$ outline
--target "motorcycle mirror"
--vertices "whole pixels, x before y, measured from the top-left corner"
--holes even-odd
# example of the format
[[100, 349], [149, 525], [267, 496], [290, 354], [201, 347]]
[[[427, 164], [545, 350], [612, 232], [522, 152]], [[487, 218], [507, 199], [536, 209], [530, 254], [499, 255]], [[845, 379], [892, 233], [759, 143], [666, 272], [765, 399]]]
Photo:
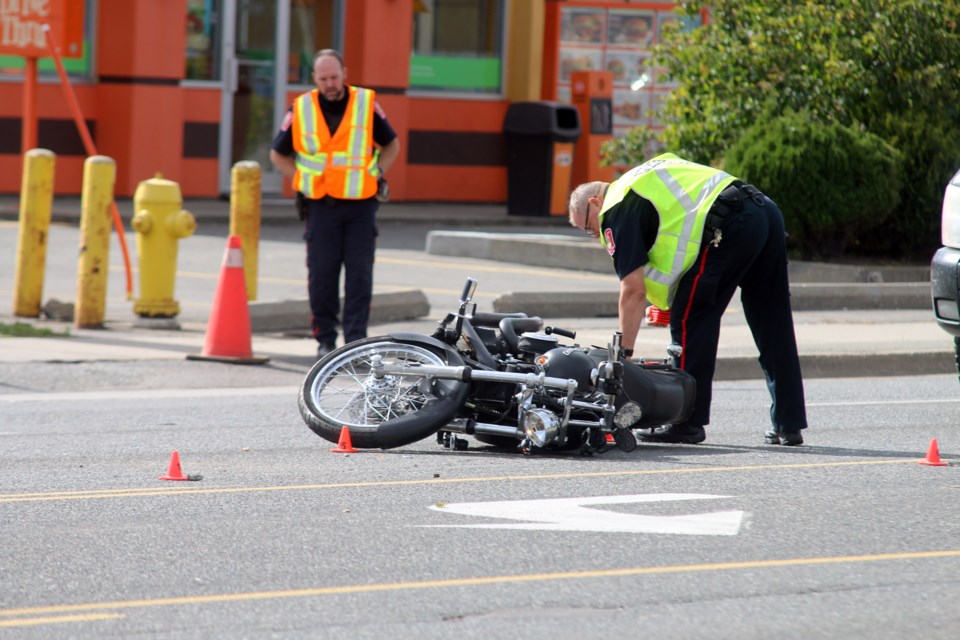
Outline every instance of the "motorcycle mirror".
[[477, 286], [477, 280], [471, 277], [468, 277], [463, 290], [460, 300], [461, 304], [467, 304], [472, 300]]
[[626, 402], [617, 412], [614, 417], [614, 425], [620, 429], [628, 429], [641, 420], [643, 413], [642, 408], [637, 402]]

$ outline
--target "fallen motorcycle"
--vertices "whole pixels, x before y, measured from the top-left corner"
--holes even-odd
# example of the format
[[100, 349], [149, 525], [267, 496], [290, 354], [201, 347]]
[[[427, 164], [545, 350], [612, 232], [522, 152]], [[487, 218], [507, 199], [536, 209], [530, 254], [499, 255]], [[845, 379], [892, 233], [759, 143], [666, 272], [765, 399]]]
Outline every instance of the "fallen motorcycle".
[[542, 318], [524, 314], [477, 312], [473, 299], [478, 281], [468, 277], [456, 313], [447, 314], [431, 336], [405, 331], [351, 342], [320, 359], [308, 373], [299, 393], [299, 408], [304, 421], [319, 437], [338, 443], [343, 427], [348, 427], [353, 447], [392, 449], [435, 435], [439, 444], [461, 451], [469, 446], [465, 434], [484, 444], [521, 449], [525, 454], [538, 449], [573, 450], [588, 455], [608, 447], [608, 433], [619, 448], [631, 452], [637, 445], [633, 431], [678, 423], [690, 415], [695, 397], [695, 380], [676, 366], [680, 348], [672, 344], [666, 359], [629, 361], [621, 359], [621, 333], [615, 332], [606, 348], [560, 344], [560, 337], [575, 340], [576, 332], [544, 325]]

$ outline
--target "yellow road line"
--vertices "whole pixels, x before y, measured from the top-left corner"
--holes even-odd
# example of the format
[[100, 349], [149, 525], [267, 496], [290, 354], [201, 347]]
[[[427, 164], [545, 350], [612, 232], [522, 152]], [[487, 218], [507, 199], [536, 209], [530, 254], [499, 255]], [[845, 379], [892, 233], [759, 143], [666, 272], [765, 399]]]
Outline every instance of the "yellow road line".
[[238, 602], [278, 599], [373, 593], [424, 589], [447, 588], [605, 578], [613, 578], [718, 571], [744, 570], [895, 561], [903, 560], [939, 559], [960, 557], [960, 549], [894, 553], [864, 555], [782, 559], [623, 568], [616, 569], [573, 571], [433, 580], [354, 585], [199, 596], [190, 596], [46, 606], [0, 610], [0, 617], [65, 613], [76, 612]]
[[73, 622], [83, 622], [126, 618], [125, 614], [100, 614], [95, 613], [89, 614], [68, 616], [46, 617], [4, 620], [0, 620], [0, 628], [6, 628], [43, 625], [68, 623]]
[[918, 459], [909, 459], [857, 461], [721, 467], [592, 472], [453, 478], [435, 478], [414, 480], [377, 481], [257, 487], [187, 488], [142, 488], [93, 490], [89, 491], [18, 494], [0, 494], [0, 503], [53, 501], [60, 500], [92, 499], [199, 494], [220, 494], [335, 489], [454, 484], [489, 482], [500, 482], [634, 476], [669, 474], [687, 474], [740, 471], [797, 469], [917, 463]]

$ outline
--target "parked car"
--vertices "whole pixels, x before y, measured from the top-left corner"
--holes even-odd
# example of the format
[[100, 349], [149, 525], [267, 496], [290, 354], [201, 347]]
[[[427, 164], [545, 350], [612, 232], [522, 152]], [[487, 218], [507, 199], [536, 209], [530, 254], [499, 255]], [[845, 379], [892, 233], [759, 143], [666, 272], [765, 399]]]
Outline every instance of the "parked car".
[[933, 309], [939, 326], [954, 337], [954, 343], [958, 369], [960, 373], [960, 170], [952, 178], [945, 191], [942, 213], [941, 232], [942, 246], [934, 255], [931, 267], [931, 288]]

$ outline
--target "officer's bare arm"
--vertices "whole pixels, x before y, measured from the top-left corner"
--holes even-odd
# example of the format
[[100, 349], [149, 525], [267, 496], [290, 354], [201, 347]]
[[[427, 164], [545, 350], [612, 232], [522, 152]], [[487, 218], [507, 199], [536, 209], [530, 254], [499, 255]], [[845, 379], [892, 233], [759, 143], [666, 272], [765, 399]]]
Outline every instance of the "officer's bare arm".
[[293, 156], [285, 156], [272, 149], [270, 152], [270, 159], [275, 168], [284, 176], [290, 179], [294, 177], [296, 170], [295, 162]]
[[620, 330], [622, 334], [622, 345], [624, 349], [633, 349], [635, 342], [647, 304], [645, 286], [642, 266], [623, 278], [620, 283], [619, 306], [618, 304]]

